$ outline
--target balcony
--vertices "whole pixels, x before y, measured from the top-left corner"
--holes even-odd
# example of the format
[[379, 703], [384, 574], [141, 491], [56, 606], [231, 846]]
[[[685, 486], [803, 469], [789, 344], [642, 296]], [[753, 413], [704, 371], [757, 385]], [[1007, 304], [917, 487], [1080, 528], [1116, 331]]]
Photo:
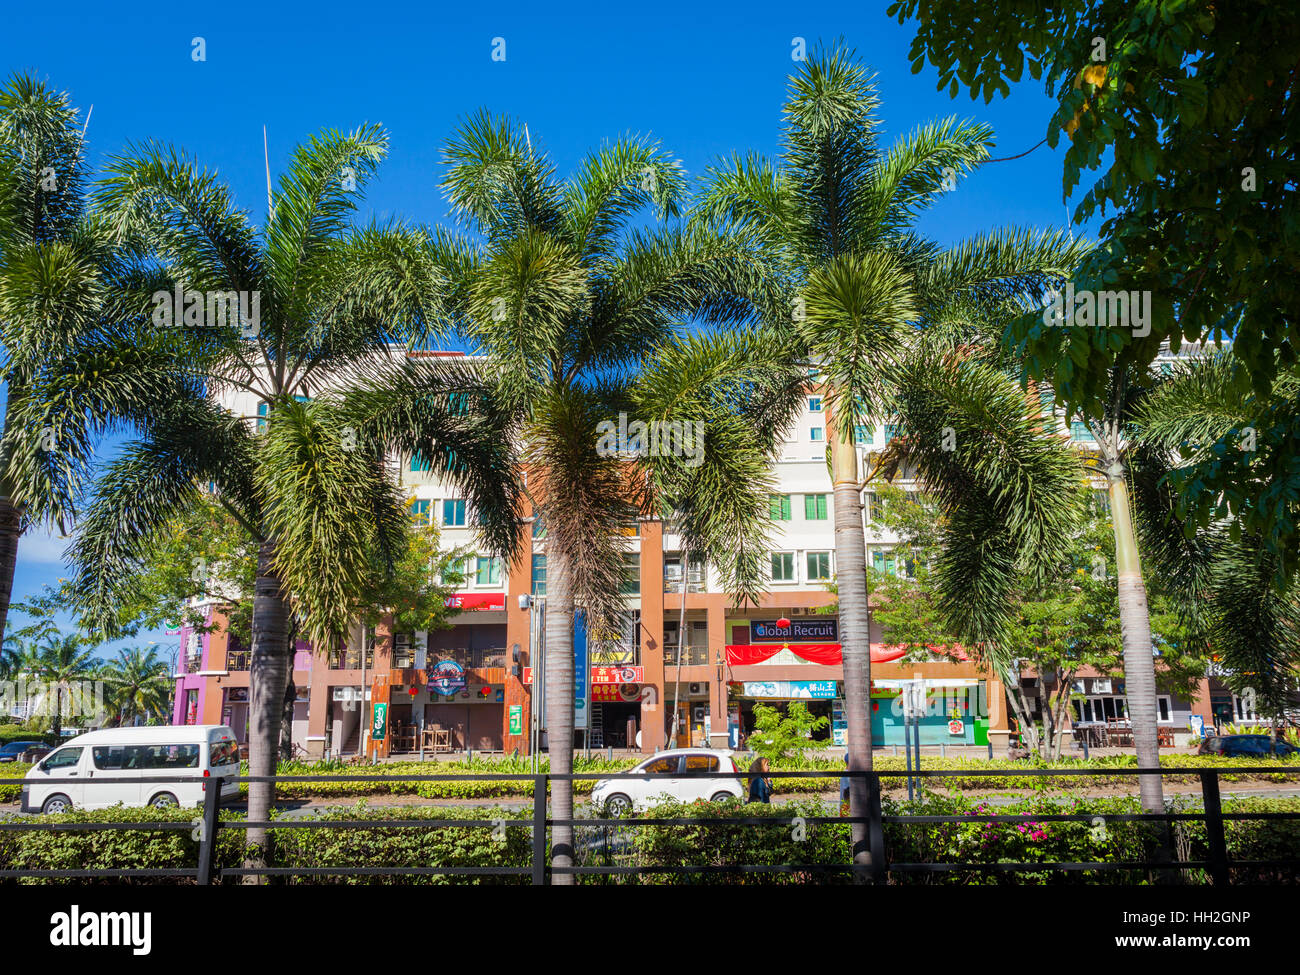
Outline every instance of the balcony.
[[680, 655], [678, 644], [664, 644], [664, 666], [677, 666], [679, 662], [683, 666], [692, 666], [707, 665], [713, 662], [709, 658], [709, 650], [707, 645], [688, 645], [681, 649]]
[[[329, 653], [328, 660], [329, 669], [340, 670], [359, 670], [363, 668], [362, 649], [354, 650], [336, 650]], [[364, 668], [369, 669], [374, 669], [374, 652], [373, 648], [364, 651]]]
[[251, 651], [247, 650], [241, 651], [228, 651], [226, 657], [226, 667], [227, 671], [249, 671], [251, 662]]
[[193, 674], [198, 673], [202, 667], [202, 657], [198, 654], [186, 656], [184, 664], [184, 673]]
[[[698, 574], [692, 571], [688, 580], [686, 589], [687, 593], [703, 593], [707, 590], [706, 582], [702, 573]], [[663, 588], [665, 593], [680, 593], [682, 589], [682, 582], [680, 573], [665, 573]]]

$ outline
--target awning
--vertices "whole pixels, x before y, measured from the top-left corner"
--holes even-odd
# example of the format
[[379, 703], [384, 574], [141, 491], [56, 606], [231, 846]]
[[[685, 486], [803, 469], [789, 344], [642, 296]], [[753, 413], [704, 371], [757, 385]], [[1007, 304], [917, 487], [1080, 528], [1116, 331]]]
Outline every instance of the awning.
[[[824, 644], [758, 644], [726, 645], [727, 663], [733, 666], [759, 664], [783, 650], [788, 650], [802, 659], [815, 664], [830, 666], [842, 664], [842, 648], [840, 643]], [[873, 644], [870, 651], [872, 663], [886, 663], [901, 658], [907, 650], [903, 647]]]

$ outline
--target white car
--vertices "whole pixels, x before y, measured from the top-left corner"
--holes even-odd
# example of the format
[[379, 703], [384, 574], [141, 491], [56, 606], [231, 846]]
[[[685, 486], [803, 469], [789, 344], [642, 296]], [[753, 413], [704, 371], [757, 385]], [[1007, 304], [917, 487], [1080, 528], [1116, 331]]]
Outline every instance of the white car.
[[689, 802], [698, 800], [721, 801], [735, 797], [744, 798], [747, 793], [745, 780], [737, 776], [719, 777], [710, 773], [734, 773], [739, 771], [730, 753], [720, 750], [690, 748], [668, 750], [655, 754], [624, 774], [641, 773], [649, 777], [638, 779], [628, 778], [604, 779], [597, 782], [592, 792], [592, 803], [612, 818], [618, 818], [632, 811], [642, 811], [662, 800]]

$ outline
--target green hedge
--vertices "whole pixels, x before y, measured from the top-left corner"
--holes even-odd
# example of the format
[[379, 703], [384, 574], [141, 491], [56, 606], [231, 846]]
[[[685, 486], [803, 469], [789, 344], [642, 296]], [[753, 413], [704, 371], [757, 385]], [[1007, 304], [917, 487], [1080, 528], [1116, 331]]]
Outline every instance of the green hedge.
[[[655, 808], [653, 816], [719, 819], [740, 814], [769, 821], [755, 825], [579, 827], [574, 832], [579, 864], [592, 866], [608, 863], [641, 868], [641, 872], [616, 876], [582, 875], [579, 882], [591, 884], [787, 884], [822, 881], [848, 883], [849, 875], [794, 869], [770, 873], [740, 870], [741, 865], [847, 864], [850, 846], [848, 823], [809, 823], [807, 819], [836, 814], [817, 801], [806, 799], [777, 805], [745, 805], [739, 802], [671, 804]], [[992, 808], [962, 797], [927, 795], [914, 801], [885, 799], [888, 815], [1084, 814], [1088, 822], [1009, 824], [886, 824], [887, 849], [892, 862], [1111, 861], [1147, 858], [1157, 847], [1151, 824], [1114, 821], [1114, 815], [1141, 811], [1136, 798], [1053, 800], [1038, 796]], [[309, 821], [356, 819], [414, 822], [431, 819], [488, 821], [486, 826], [384, 826], [337, 830], [272, 827], [270, 865], [277, 867], [378, 866], [403, 867], [478, 866], [528, 868], [531, 864], [530, 817], [528, 811], [474, 808], [373, 809], [363, 804], [315, 813]], [[190, 828], [175, 830], [101, 831], [0, 831], [0, 869], [193, 868], [199, 848]], [[1012, 874], [976, 871], [892, 875], [894, 884], [1127, 884], [1151, 882], [1146, 871], [1056, 872], [1045, 869]], [[1300, 831], [1290, 822], [1230, 821], [1224, 826], [1232, 859], [1300, 859]], [[454, 875], [370, 877], [312, 877], [302, 874], [276, 880], [283, 884], [528, 884], [529, 876]], [[193, 810], [114, 809], [44, 818], [46, 822], [175, 822], [191, 828], [197, 822]], [[1300, 799], [1252, 798], [1224, 800], [1227, 812], [1300, 812]], [[1176, 841], [1180, 860], [1206, 857], [1204, 829], [1200, 823], [1178, 823]], [[220, 831], [217, 866], [230, 868], [243, 862], [242, 830]], [[1297, 883], [1296, 870], [1283, 867], [1271, 873], [1235, 867], [1234, 883]], [[645, 872], [644, 867], [702, 864], [737, 868], [718, 875], [670, 875]], [[31, 878], [21, 883], [85, 884], [87, 879], [48, 880]], [[193, 883], [188, 878], [141, 879], [134, 883]], [[1193, 884], [1207, 882], [1202, 871], [1188, 871], [1184, 879]], [[224, 811], [223, 822], [235, 822], [243, 817]], [[624, 842], [602, 847], [610, 838]]]
[[24, 729], [22, 725], [16, 724], [0, 724], [0, 746], [15, 741], [41, 741], [47, 744], [57, 744], [57, 739], [52, 733], [35, 732]]

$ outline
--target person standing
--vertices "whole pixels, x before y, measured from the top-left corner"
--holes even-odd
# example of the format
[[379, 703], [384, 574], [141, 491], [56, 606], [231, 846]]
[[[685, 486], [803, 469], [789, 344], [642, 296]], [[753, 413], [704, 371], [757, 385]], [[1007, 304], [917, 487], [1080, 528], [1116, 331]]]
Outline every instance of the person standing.
[[773, 790], [771, 782], [767, 775], [769, 768], [768, 758], [758, 757], [751, 765], [750, 769], [749, 802], [770, 804], [770, 798]]

